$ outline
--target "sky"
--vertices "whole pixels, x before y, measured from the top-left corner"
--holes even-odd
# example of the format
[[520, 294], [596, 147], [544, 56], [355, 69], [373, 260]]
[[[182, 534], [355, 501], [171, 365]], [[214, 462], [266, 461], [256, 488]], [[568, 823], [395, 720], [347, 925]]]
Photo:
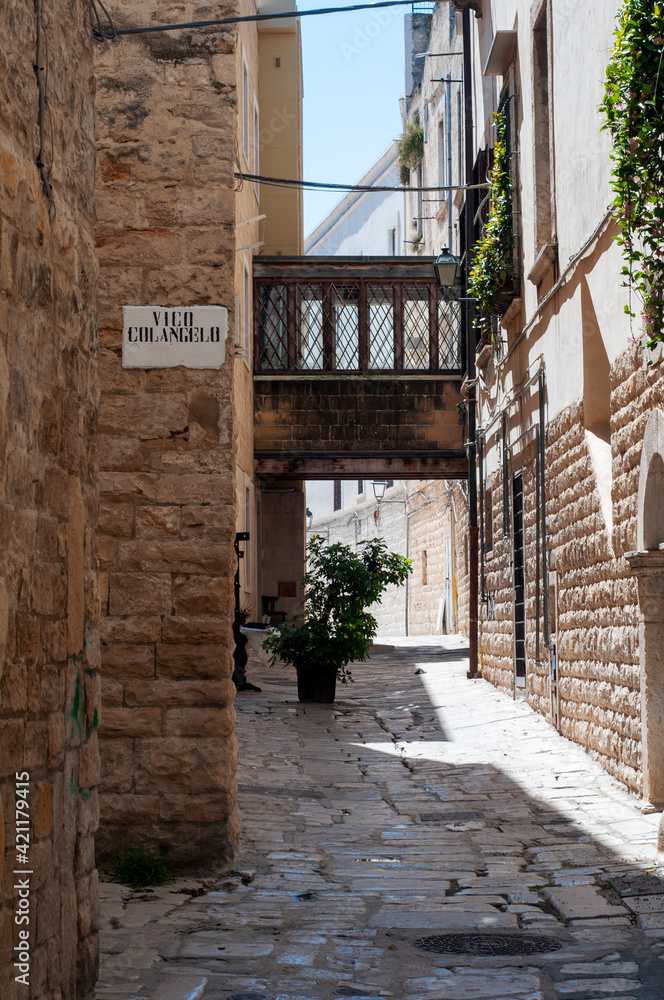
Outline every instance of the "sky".
[[[411, 7], [399, 7], [308, 17], [301, 20], [304, 87], [303, 121], [304, 143], [304, 179], [317, 181], [355, 183], [401, 133], [399, 102], [404, 90], [404, 17]], [[306, 237], [343, 196], [343, 192], [304, 192], [304, 233]], [[320, 0], [298, 0], [298, 10], [315, 9], [325, 5]], [[328, 5], [341, 5], [335, 0]]]

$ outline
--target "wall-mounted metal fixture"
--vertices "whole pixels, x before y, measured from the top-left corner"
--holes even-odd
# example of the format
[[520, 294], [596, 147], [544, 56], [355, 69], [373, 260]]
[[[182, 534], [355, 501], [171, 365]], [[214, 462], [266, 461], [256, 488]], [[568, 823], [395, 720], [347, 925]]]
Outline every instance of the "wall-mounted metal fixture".
[[459, 259], [445, 246], [433, 264], [435, 274], [439, 287], [443, 289], [454, 287], [459, 271]]

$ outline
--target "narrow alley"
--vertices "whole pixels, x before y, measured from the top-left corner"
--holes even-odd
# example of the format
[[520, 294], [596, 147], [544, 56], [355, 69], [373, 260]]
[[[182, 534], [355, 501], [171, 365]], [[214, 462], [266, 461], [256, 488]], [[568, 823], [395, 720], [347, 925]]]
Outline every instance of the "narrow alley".
[[336, 996], [394, 997], [398, 1000], [539, 1000], [600, 998], [654, 1000], [664, 994], [664, 868], [657, 868], [657, 815], [642, 814], [635, 799], [578, 746], [561, 737], [544, 719], [484, 681], [466, 679], [467, 659], [458, 637], [392, 640], [396, 647], [378, 647], [369, 662], [355, 667], [356, 684], [339, 688], [335, 706], [298, 705], [294, 672], [285, 668], [251, 670], [263, 693], [241, 693], [236, 700], [240, 754], [238, 784], [243, 833], [240, 853], [228, 872], [204, 872], [158, 889], [135, 892], [107, 881], [101, 885], [101, 969], [97, 1000], [331, 1000]]

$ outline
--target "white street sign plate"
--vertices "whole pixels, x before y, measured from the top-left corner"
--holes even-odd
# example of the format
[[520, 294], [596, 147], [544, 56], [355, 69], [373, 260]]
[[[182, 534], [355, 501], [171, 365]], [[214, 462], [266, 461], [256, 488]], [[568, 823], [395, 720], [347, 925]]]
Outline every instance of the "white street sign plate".
[[225, 361], [225, 344], [228, 328], [228, 310], [223, 306], [123, 306], [123, 326], [122, 363], [124, 368], [167, 368], [181, 365], [188, 368], [207, 369], [219, 369]]

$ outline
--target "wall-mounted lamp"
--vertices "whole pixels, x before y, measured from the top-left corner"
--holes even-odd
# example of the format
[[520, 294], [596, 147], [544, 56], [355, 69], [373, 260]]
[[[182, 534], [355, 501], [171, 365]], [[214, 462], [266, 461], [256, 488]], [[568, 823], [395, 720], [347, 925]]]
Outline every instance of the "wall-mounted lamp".
[[459, 270], [459, 259], [445, 246], [433, 264], [435, 274], [439, 285], [442, 289], [453, 287], [456, 281]]
[[381, 502], [384, 498], [388, 484], [387, 480], [375, 480], [371, 482], [374, 496], [377, 502]]

